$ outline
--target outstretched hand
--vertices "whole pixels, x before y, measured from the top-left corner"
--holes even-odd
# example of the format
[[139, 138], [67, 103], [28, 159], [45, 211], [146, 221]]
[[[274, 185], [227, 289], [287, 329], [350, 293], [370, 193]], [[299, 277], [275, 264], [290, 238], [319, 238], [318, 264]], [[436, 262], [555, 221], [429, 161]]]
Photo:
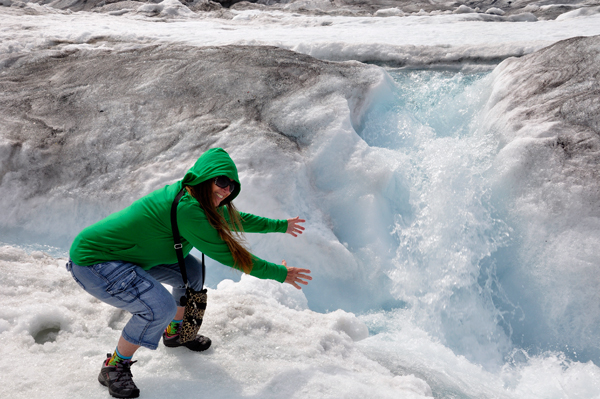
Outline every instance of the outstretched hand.
[[308, 280], [312, 280], [312, 277], [308, 275], [311, 271], [308, 269], [304, 269], [292, 267], [288, 267], [286, 261], [284, 259], [282, 263], [287, 269], [287, 276], [284, 282], [292, 285], [298, 289], [302, 289], [298, 284], [308, 285]]
[[302, 234], [302, 231], [306, 229], [300, 224], [305, 222], [305, 220], [301, 219], [300, 219], [298, 215], [297, 217], [289, 219], [287, 219], [288, 225], [286, 232], [287, 234], [291, 234], [292, 236], [297, 237], [297, 235]]

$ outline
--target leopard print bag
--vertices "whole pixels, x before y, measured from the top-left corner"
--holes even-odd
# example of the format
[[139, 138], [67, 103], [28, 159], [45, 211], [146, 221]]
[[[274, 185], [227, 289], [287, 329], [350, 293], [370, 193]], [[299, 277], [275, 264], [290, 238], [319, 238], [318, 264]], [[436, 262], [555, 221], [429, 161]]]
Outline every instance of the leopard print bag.
[[[180, 306], [185, 306], [184, 316], [180, 332], [180, 342], [184, 343], [195, 339], [201, 326], [206, 308], [207, 300], [207, 291], [204, 287], [201, 291], [195, 291], [189, 287], [183, 254], [181, 240], [179, 233], [176, 214], [179, 201], [185, 192], [185, 188], [182, 188], [173, 201], [171, 208], [171, 223], [174, 242], [174, 246], [181, 272], [183, 281], [186, 287], [186, 295], [180, 298]], [[204, 255], [202, 252], [202, 286], [204, 286], [204, 280], [206, 273], [205, 268]]]
[[185, 310], [182, 324], [180, 332], [180, 342], [184, 343], [195, 339], [202, 324], [204, 314], [206, 309], [207, 301], [207, 290], [205, 288], [200, 291], [195, 291], [188, 287], [186, 290], [186, 296], [181, 298], [180, 304], [185, 306]]

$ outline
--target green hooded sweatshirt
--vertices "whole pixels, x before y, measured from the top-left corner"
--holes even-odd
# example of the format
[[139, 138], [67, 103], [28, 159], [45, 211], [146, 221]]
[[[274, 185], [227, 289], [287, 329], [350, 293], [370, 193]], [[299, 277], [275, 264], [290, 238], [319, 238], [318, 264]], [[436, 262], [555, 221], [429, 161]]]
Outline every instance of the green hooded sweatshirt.
[[[76, 265], [87, 266], [99, 263], [118, 260], [135, 263], [146, 270], [158, 265], [177, 263], [171, 227], [170, 212], [173, 200], [184, 185], [195, 185], [218, 176], [224, 175], [238, 183], [235, 190], [225, 199], [228, 203], [239, 194], [241, 187], [236, 166], [226, 151], [220, 148], [214, 148], [205, 152], [185, 175], [182, 180], [157, 190], [141, 198], [128, 207], [84, 229], [75, 239], [70, 249], [70, 258]], [[177, 210], [177, 220], [183, 246], [184, 256], [187, 256], [193, 247], [222, 264], [233, 267], [234, 261], [228, 246], [220, 237], [216, 229], [211, 226], [197, 200], [186, 192], [180, 201]], [[252, 233], [287, 232], [287, 220], [274, 220], [240, 212], [244, 232]], [[253, 255], [252, 276], [264, 279], [272, 279], [283, 283], [287, 275], [287, 270], [284, 266], [268, 262]]]

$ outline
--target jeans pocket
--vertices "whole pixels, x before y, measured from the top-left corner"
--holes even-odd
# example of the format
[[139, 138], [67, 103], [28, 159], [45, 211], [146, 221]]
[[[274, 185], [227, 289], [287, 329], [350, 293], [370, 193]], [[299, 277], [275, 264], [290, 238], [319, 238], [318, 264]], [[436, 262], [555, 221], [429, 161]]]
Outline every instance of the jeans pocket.
[[115, 277], [114, 281], [107, 287], [106, 292], [112, 296], [128, 303], [132, 302], [139, 298], [141, 294], [149, 290], [154, 286], [152, 282], [139, 275], [135, 270], [129, 270]]

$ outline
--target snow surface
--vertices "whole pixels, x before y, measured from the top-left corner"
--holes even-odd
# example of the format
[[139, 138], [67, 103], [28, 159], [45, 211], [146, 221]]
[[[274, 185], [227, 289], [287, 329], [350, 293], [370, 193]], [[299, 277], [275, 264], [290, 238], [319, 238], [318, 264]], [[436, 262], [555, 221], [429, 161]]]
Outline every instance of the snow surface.
[[[307, 310], [306, 299], [293, 288], [273, 282], [258, 282], [245, 276], [239, 284], [226, 279], [220, 283], [217, 290], [210, 290], [210, 311], [204, 319], [203, 332], [213, 338], [212, 348], [200, 355], [180, 348], [173, 350], [162, 347], [155, 352], [140, 351], [136, 357], [141, 367], [134, 365], [136, 381], [142, 388], [143, 397], [166, 397], [178, 391], [178, 396], [194, 397], [201, 392], [202, 396], [233, 398], [251, 397], [266, 398], [293, 397], [299, 393], [308, 397], [368, 396], [374, 384], [378, 386], [377, 397], [394, 398], [400, 392], [408, 398], [424, 398], [432, 393], [425, 382], [411, 375], [397, 376], [358, 350], [354, 343], [368, 337], [367, 327], [352, 314], [339, 310], [324, 315]], [[2, 373], [12, 379], [3, 379], [3, 395], [17, 388], [28, 397], [44, 398], [65, 397], [105, 398], [109, 394], [94, 380], [106, 348], [114, 347], [114, 341], [127, 320], [127, 314], [104, 305], [89, 295], [83, 295], [64, 268], [64, 262], [34, 251], [30, 256], [13, 247], [1, 247], [2, 288], [0, 318], [3, 343], [0, 351], [4, 359], [21, 358], [17, 363], [1, 365]]]
[[[363, 398], [600, 398], [600, 311], [598, 307], [598, 182], [597, 176], [598, 38], [570, 40], [539, 52], [533, 52], [564, 38], [600, 35], [599, 15], [583, 11], [555, 21], [509, 22], [496, 15], [469, 14], [371, 17], [314, 16], [256, 10], [231, 12], [233, 19], [193, 13], [171, 0], [116, 15], [65, 11], [35, 4], [0, 8], [1, 202], [0, 239], [11, 244], [0, 247], [0, 349], [2, 356], [0, 396], [19, 393], [30, 398], [109, 396], [95, 380], [105, 353], [112, 351], [127, 316], [82, 292], [63, 267], [69, 240], [83, 227], [147, 192], [179, 178], [204, 148], [220, 145], [229, 150], [239, 167], [244, 191], [236, 203], [242, 210], [273, 217], [304, 216], [308, 230], [301, 238], [273, 235], [248, 238], [259, 257], [312, 268], [315, 279], [302, 293], [289, 286], [239, 275], [212, 262], [209, 266], [209, 306], [202, 330], [213, 339], [213, 348], [200, 355], [177, 349], [139, 350], [133, 372], [144, 398], [210, 396], [220, 398]], [[428, 71], [402, 71], [358, 64], [352, 60], [385, 62], [398, 66], [450, 66], [472, 71], [494, 70], [490, 75]], [[351, 60], [343, 63], [326, 63], [286, 51], [293, 50], [324, 60]], [[234, 44], [241, 47], [208, 48]]]
[[[560, 40], [575, 36], [600, 34], [600, 16], [596, 14], [585, 18], [567, 18], [562, 21], [539, 21], [535, 23], [508, 23], [498, 16], [477, 13], [451, 15], [395, 17], [355, 17], [309, 16], [279, 12], [233, 11], [233, 19], [208, 18], [191, 13], [176, 0], [166, 0], [158, 4], [140, 5], [141, 10], [120, 16], [84, 12], [75, 14], [31, 3], [24, 11], [31, 10], [32, 16], [15, 7], [1, 9], [2, 21], [0, 28], [0, 55], [8, 53], [14, 54], [66, 44], [102, 48], [119, 48], [133, 44], [164, 43], [182, 43], [198, 46], [221, 45], [272, 45], [310, 55], [320, 59], [337, 61], [352, 60], [389, 63], [400, 66], [409, 65], [448, 64], [460, 66], [471, 63], [480, 64], [482, 60], [498, 61], [510, 56], [519, 56], [536, 50]], [[160, 9], [158, 17], [147, 16], [144, 9]]]

